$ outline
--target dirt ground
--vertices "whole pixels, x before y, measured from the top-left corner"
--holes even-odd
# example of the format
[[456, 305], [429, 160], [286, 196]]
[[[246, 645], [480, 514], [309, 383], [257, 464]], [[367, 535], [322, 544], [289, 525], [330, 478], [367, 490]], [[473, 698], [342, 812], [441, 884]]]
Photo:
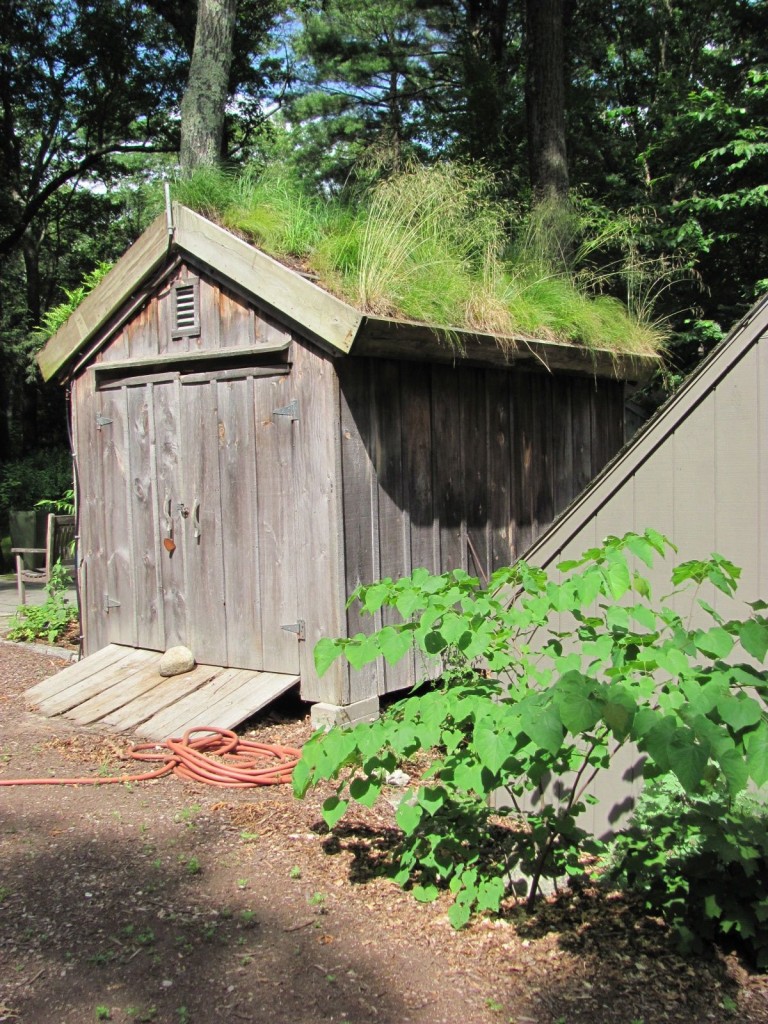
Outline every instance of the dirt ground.
[[[751, 974], [734, 956], [679, 958], [661, 924], [643, 918], [619, 897], [568, 894], [545, 906], [533, 920], [513, 908], [500, 920], [482, 920], [458, 934], [448, 925], [445, 902], [424, 906], [372, 872], [371, 864], [391, 833], [392, 808], [376, 809], [331, 836], [320, 823], [320, 793], [296, 802], [287, 786], [229, 791], [168, 779], [137, 785], [0, 787], [0, 1022], [19, 1024], [83, 1024], [94, 1021], [211, 1024], [242, 1021], [275, 1024], [579, 1024], [657, 1024], [664, 1022], [768, 1022], [768, 978]], [[58, 658], [0, 642], [0, 778], [102, 775], [129, 770], [119, 756], [131, 738], [81, 729], [30, 712], [24, 690], [63, 666]], [[307, 707], [288, 696], [277, 708], [242, 727], [251, 739], [298, 745], [309, 735]]]

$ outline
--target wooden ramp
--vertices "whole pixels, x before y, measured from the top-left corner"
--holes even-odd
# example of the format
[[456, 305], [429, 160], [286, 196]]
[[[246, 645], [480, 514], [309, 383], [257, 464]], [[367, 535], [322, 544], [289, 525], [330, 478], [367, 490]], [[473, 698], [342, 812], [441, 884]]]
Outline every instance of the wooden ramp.
[[168, 678], [160, 676], [157, 669], [160, 656], [158, 652], [132, 648], [113, 644], [50, 677], [28, 690], [26, 695], [38, 710], [49, 717], [60, 715], [81, 725], [96, 725], [133, 732], [152, 740], [164, 740], [197, 726], [232, 728], [268, 704], [299, 681], [296, 675], [199, 665], [189, 672]]

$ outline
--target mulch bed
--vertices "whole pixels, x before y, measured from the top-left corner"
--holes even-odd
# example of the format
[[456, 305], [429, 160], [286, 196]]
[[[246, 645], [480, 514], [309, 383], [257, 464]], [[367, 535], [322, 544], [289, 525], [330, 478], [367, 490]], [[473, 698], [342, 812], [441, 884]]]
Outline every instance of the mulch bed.
[[[0, 1024], [80, 1024], [95, 1020], [184, 1024], [243, 1021], [309, 1024], [332, 1021], [386, 1024], [618, 1024], [684, 1022], [768, 1023], [768, 977], [752, 974], [736, 956], [717, 952], [690, 960], [678, 955], [665, 928], [618, 894], [570, 891], [543, 905], [533, 918], [513, 905], [500, 919], [482, 919], [458, 934], [447, 923], [445, 899], [425, 907], [375, 873], [375, 865], [396, 839], [392, 807], [385, 803], [344, 822], [330, 835], [320, 819], [321, 792], [297, 802], [287, 786], [231, 791], [184, 783], [174, 778], [140, 785], [0, 788]], [[0, 777], [94, 775], [127, 771], [121, 754], [132, 738], [74, 727], [63, 720], [47, 720], [29, 710], [23, 691], [62, 666], [56, 657], [0, 642]], [[290, 696], [243, 727], [250, 739], [299, 746], [310, 733], [306, 706]]]

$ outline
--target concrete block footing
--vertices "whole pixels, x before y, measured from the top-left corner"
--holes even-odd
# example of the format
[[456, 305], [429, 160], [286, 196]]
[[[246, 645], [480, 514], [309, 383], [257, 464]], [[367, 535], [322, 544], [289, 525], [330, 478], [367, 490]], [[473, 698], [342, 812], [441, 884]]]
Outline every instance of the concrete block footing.
[[314, 729], [323, 728], [327, 730], [335, 726], [353, 725], [365, 721], [374, 721], [378, 718], [380, 712], [378, 695], [346, 705], [334, 705], [322, 702], [311, 705], [311, 724]]

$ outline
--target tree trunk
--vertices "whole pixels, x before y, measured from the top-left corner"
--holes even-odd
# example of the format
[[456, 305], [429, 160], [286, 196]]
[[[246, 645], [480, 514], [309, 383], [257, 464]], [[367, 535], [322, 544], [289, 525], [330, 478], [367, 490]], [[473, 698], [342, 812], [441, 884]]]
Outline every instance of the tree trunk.
[[540, 200], [563, 198], [567, 195], [569, 186], [566, 145], [565, 112], [564, 0], [526, 0], [526, 92], [530, 178], [534, 195]]
[[229, 77], [233, 54], [233, 40], [236, 17], [237, 0], [199, 0], [194, 46], [187, 85], [181, 105], [181, 130], [180, 161], [182, 173], [189, 173], [199, 166], [216, 164], [220, 159], [222, 144], [225, 109], [228, 96]]

